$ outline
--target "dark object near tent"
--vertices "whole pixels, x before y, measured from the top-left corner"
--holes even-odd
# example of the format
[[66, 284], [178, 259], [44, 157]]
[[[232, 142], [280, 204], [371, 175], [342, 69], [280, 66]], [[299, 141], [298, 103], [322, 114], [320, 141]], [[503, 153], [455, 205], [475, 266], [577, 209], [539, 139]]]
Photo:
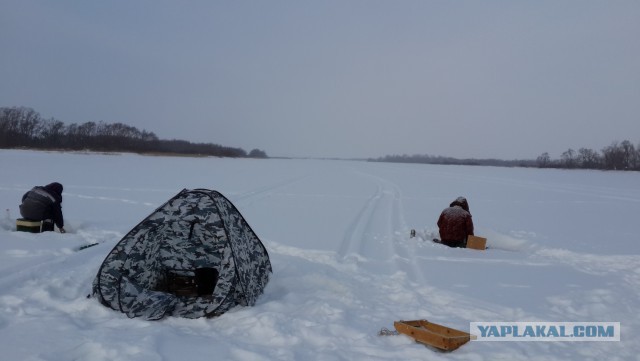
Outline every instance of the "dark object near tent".
[[103, 262], [93, 283], [93, 294], [106, 306], [124, 313], [131, 317], [142, 317], [149, 320], [156, 320], [168, 315], [190, 318], [218, 316], [237, 305], [252, 306], [265, 288], [272, 270], [268, 254], [264, 246], [234, 205], [219, 192], [203, 189], [187, 190], [186, 188], [160, 207], [135, 227], [116, 245]]

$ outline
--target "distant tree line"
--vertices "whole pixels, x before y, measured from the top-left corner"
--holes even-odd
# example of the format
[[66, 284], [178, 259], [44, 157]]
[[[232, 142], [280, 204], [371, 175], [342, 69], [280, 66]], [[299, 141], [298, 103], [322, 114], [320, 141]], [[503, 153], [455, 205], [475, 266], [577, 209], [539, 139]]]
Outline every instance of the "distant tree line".
[[193, 143], [182, 140], [161, 140], [153, 133], [120, 123], [90, 122], [79, 124], [74, 123], [67, 125], [62, 121], [54, 119], [43, 119], [38, 112], [30, 108], [24, 107], [0, 107], [0, 148], [23, 148], [49, 150], [80, 150], [172, 154], [197, 155], [205, 155], [225, 157], [242, 157], [267, 158], [266, 152], [254, 148], [248, 155], [245, 150], [208, 143]]
[[460, 159], [449, 157], [425, 155], [405, 155], [389, 155], [375, 159], [369, 159], [369, 161], [385, 162], [406, 163], [436, 164], [447, 165], [465, 165], [488, 166], [517, 167], [532, 167], [536, 165], [535, 160], [510, 160], [488, 159]]
[[375, 159], [368, 159], [370, 161], [408, 163], [463, 165], [496, 166], [511, 167], [526, 167], [578, 169], [628, 170], [640, 170], [640, 145], [636, 148], [630, 141], [626, 140], [622, 142], [614, 142], [599, 152], [588, 148], [581, 148], [577, 151], [570, 149], [562, 153], [560, 159], [552, 159], [548, 153], [543, 153], [534, 160], [510, 160], [488, 159], [459, 159], [448, 157], [424, 155], [389, 155]]
[[628, 139], [621, 142], [615, 141], [610, 145], [604, 148], [599, 152], [592, 149], [585, 148], [581, 148], [577, 151], [569, 149], [561, 154], [560, 159], [552, 159], [547, 152], [540, 155], [536, 160], [537, 166], [541, 168], [562, 168], [571, 169], [575, 168], [586, 169], [627, 170], [640, 170], [640, 143], [636, 149]]

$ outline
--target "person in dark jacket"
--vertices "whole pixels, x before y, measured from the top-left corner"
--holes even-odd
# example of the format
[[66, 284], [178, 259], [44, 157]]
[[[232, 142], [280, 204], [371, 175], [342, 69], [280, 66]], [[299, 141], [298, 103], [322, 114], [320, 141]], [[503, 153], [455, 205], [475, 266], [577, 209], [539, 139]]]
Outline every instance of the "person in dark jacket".
[[451, 203], [449, 207], [443, 210], [437, 222], [439, 229], [440, 238], [442, 243], [451, 247], [466, 247], [467, 235], [473, 235], [474, 229], [472, 217], [469, 211], [469, 206], [465, 197], [459, 197]]
[[65, 233], [63, 216], [61, 207], [63, 186], [56, 181], [45, 186], [36, 186], [22, 196], [22, 203], [20, 206], [20, 214], [25, 219], [35, 221], [44, 221], [43, 226], [43, 230], [54, 231], [53, 224], [57, 226], [61, 233]]

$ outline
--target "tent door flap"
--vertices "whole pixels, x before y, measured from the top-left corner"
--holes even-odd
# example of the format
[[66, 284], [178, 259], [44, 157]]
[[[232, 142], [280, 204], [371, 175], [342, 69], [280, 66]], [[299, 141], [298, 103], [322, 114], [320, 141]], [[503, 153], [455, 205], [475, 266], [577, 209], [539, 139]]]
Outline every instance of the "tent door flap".
[[175, 270], [177, 269], [168, 270], [164, 278], [164, 284], [159, 287], [159, 290], [174, 294], [178, 296], [191, 297], [204, 297], [212, 295], [218, 280], [219, 272], [216, 268], [204, 267], [193, 270]]

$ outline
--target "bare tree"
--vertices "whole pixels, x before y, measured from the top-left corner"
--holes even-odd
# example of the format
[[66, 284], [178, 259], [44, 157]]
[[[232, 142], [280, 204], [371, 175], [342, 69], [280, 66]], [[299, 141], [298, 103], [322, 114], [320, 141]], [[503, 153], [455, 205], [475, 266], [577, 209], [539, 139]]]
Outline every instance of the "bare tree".
[[248, 155], [249, 158], [267, 158], [267, 156], [266, 152], [263, 151], [258, 149], [254, 149], [250, 151]]
[[33, 145], [33, 139], [37, 136], [41, 122], [40, 115], [33, 109], [25, 107], [13, 107], [11, 108], [0, 108], [0, 134], [3, 134], [0, 137], [1, 144], [6, 146], [27, 145]]
[[561, 157], [562, 161], [562, 164], [567, 168], [574, 168], [576, 164], [575, 151], [571, 148], [566, 151], [562, 153]]
[[43, 124], [41, 128], [41, 138], [43, 147], [51, 147], [53, 148], [62, 146], [60, 145], [65, 135], [65, 126], [63, 122], [52, 118], [51, 119], [43, 121]]
[[537, 157], [536, 161], [539, 168], [546, 168], [551, 166], [551, 160], [550, 156], [548, 152], [544, 152], [539, 156]]
[[602, 149], [603, 159], [603, 164], [605, 169], [620, 170], [625, 169], [624, 156], [623, 152], [618, 142], [614, 141], [611, 145]]
[[578, 166], [582, 168], [589, 169], [599, 168], [601, 162], [601, 158], [597, 152], [591, 149], [583, 148], [578, 149], [577, 162]]
[[637, 164], [637, 154], [635, 148], [631, 142], [626, 140], [620, 144], [621, 152], [622, 152], [625, 169], [635, 169]]

